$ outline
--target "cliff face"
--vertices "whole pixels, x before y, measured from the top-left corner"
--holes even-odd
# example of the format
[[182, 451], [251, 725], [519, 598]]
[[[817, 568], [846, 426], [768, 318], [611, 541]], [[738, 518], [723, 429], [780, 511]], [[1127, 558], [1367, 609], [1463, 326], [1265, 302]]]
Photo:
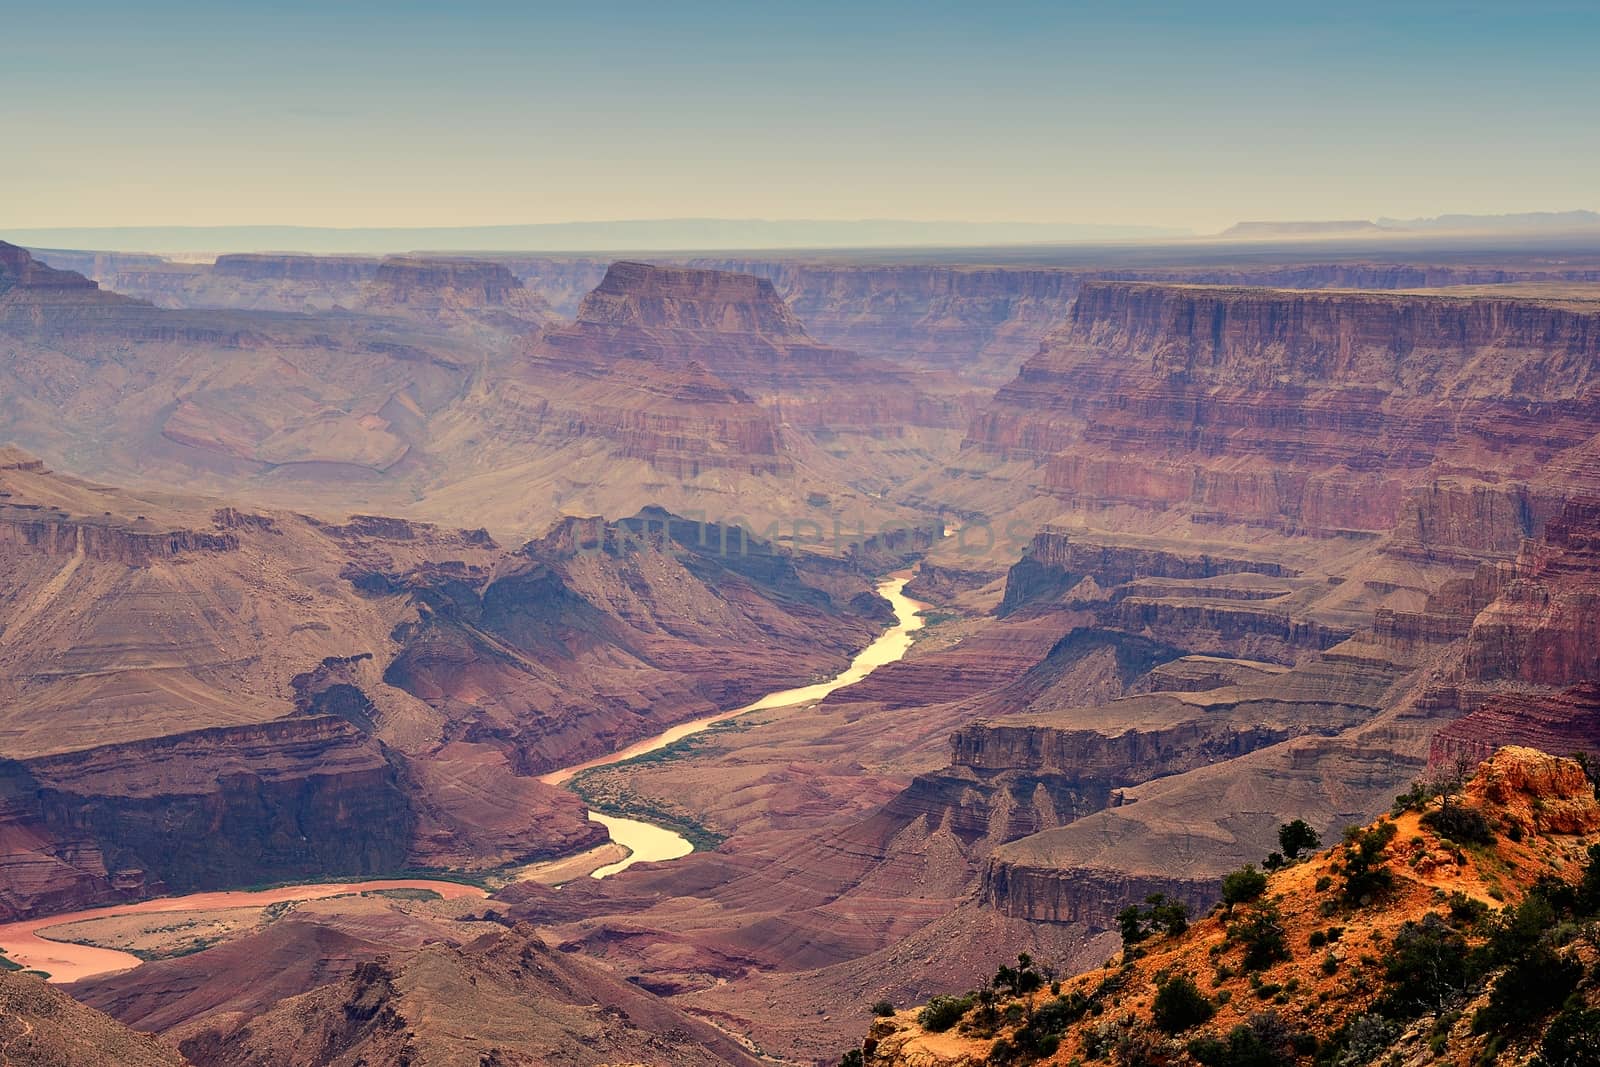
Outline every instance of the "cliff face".
[[[1407, 495], [1448, 470], [1496, 481], [1536, 478], [1549, 458], [1586, 445], [1597, 416], [1588, 369], [1600, 348], [1600, 312], [1587, 305], [1518, 300], [1367, 293], [1326, 293], [1094, 282], [1083, 285], [1068, 326], [1051, 338], [973, 423], [968, 443], [990, 452], [1047, 462], [1045, 486], [1080, 508], [1128, 504], [1308, 532], [1389, 531], [1408, 507], [1415, 527], [1419, 507], [1435, 502]], [[1540, 501], [1499, 522], [1489, 536], [1503, 542], [1550, 504]], [[1449, 520], [1429, 532], [1439, 550], [1437, 534], [1460, 535], [1466, 552], [1482, 547], [1476, 526]]]
[[1600, 679], [1600, 502], [1586, 501], [1569, 504], [1559, 519], [1550, 521], [1539, 540], [1526, 542], [1497, 599], [1477, 615], [1468, 638], [1464, 671], [1474, 681], [1504, 680], [1559, 687]]
[[73, 271], [56, 269], [37, 260], [22, 248], [0, 241], [0, 331], [19, 332], [46, 329], [55, 333], [74, 332], [108, 319], [114, 319], [148, 309], [148, 305], [114, 293], [102, 291], [97, 283]]
[[584, 299], [572, 324], [548, 327], [529, 347], [521, 363], [463, 409], [462, 416], [484, 426], [498, 442], [521, 441], [543, 450], [581, 449], [599, 443], [618, 456], [642, 459], [667, 476], [687, 480], [719, 469], [762, 476], [793, 471], [797, 441], [785, 439], [782, 427], [820, 437], [841, 432], [893, 439], [912, 426], [955, 427], [965, 416], [965, 398], [928, 393], [895, 368], [813, 341], [767, 281], [748, 275], [622, 262], [612, 265], [599, 286]]
[[38, 847], [7, 854], [0, 908], [10, 918], [67, 907], [135, 899], [161, 891], [182, 892], [343, 873], [370, 874], [402, 869], [410, 855], [415, 816], [397, 772], [376, 745], [344, 720], [331, 716], [286, 719], [247, 727], [221, 727], [23, 761], [6, 780], [5, 829], [12, 837], [33, 836]]
[[1540, 538], [1527, 540], [1513, 563], [1481, 567], [1478, 584], [1487, 589], [1465, 638], [1461, 669], [1433, 694], [1434, 698], [1465, 713], [1435, 736], [1430, 757], [1441, 766], [1461, 757], [1478, 758], [1504, 744], [1537, 746], [1550, 751], [1600, 753], [1600, 732], [1595, 713], [1600, 684], [1600, 660], [1596, 654], [1595, 618], [1600, 599], [1600, 504], [1584, 499], [1568, 504], [1559, 518], [1548, 521]]
[[574, 325], [547, 332], [535, 356], [550, 361], [580, 367], [625, 356], [662, 368], [681, 368], [696, 360], [726, 382], [757, 397], [778, 396], [798, 399], [810, 390], [864, 385], [902, 385], [906, 382], [892, 368], [813, 341], [769, 281], [749, 275], [621, 262], [611, 266], [601, 284], [582, 302]]
[[751, 273], [767, 278], [817, 337], [827, 342], [913, 366], [957, 372], [971, 381], [998, 386], [1008, 380], [1048, 335], [1068, 321], [1080, 287], [1099, 281], [1140, 281], [1313, 289], [1405, 289], [1543, 281], [1600, 281], [1600, 272], [1578, 268], [1487, 268], [1443, 265], [1351, 262], [1271, 265], [1258, 267], [1207, 265], [1141, 269], [1114, 265], [1074, 268], [827, 263], [798, 260], [704, 259], [693, 265]]
[[391, 257], [383, 260], [363, 287], [358, 307], [371, 313], [413, 315], [441, 322], [463, 322], [523, 330], [555, 320], [555, 315], [543, 298], [531, 291], [502, 264], [468, 260]]

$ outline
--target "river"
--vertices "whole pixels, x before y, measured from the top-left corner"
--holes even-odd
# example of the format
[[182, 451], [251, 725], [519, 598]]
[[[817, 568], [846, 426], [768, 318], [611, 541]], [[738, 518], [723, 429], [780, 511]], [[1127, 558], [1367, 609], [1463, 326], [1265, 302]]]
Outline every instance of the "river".
[[[777, 691], [744, 706], [683, 723], [605, 756], [547, 773], [540, 780], [549, 785], [564, 785], [580, 772], [625, 761], [658, 750], [716, 724], [758, 710], [784, 707], [817, 701], [836, 690], [859, 681], [879, 667], [900, 660], [911, 646], [914, 632], [922, 627], [924, 620], [918, 613], [927, 606], [906, 596], [904, 590], [910, 575], [896, 575], [879, 584], [878, 593], [891, 603], [897, 621], [859, 653], [845, 670], [828, 680], [803, 687]], [[629, 850], [628, 857], [592, 871], [593, 878], [606, 878], [636, 863], [673, 860], [693, 852], [693, 845], [681, 835], [658, 825], [590, 810], [588, 816], [606, 826], [613, 841]]]
[[[117, 950], [53, 940], [40, 935], [41, 930], [83, 920], [124, 915], [266, 905], [285, 901], [315, 899], [382, 889], [431, 889], [446, 898], [486, 895], [483, 889], [458, 883], [428, 880], [382, 880], [290, 886], [260, 891], [203, 892], [36, 918], [0, 925], [0, 947], [13, 963], [50, 973], [50, 982], [68, 982], [136, 967], [142, 962], [137, 956]], [[881, 582], [877, 591], [892, 604], [897, 621], [854, 658], [845, 670], [825, 682], [771, 693], [745, 706], [682, 723], [611, 754], [548, 773], [540, 780], [551, 785], [563, 785], [583, 770], [615, 764], [664, 747], [718, 723], [758, 710], [784, 707], [816, 701], [838, 689], [863, 679], [879, 666], [902, 659], [924, 619], [917, 613], [926, 606], [903, 594], [909, 576], [898, 575]], [[592, 871], [592, 878], [605, 878], [640, 862], [658, 862], [679, 858], [693, 851], [692, 843], [674, 831], [642, 821], [591, 811], [590, 817], [606, 826], [613, 841], [629, 850], [625, 858]]]

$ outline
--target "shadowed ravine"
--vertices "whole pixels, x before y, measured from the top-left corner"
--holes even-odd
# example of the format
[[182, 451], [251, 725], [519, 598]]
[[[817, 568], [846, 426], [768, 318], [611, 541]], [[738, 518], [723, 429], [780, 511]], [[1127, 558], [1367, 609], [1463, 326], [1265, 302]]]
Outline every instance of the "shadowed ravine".
[[[859, 682], [877, 668], [901, 659], [912, 644], [912, 633], [924, 624], [918, 612], [926, 606], [903, 595], [909, 576], [901, 575], [884, 580], [878, 587], [879, 594], [891, 602], [897, 621], [861, 651], [843, 672], [826, 681], [803, 687], [776, 691], [742, 707], [683, 723], [611, 754], [550, 772], [539, 779], [549, 785], [563, 785], [583, 771], [621, 763], [656, 751], [720, 723], [757, 710], [785, 707], [820, 700], [838, 689]], [[694, 850], [691, 842], [675, 831], [643, 821], [592, 811], [588, 816], [606, 826], [612, 840], [630, 853], [621, 860], [594, 870], [591, 877], [604, 878], [640, 862], [658, 862], [681, 858]]]

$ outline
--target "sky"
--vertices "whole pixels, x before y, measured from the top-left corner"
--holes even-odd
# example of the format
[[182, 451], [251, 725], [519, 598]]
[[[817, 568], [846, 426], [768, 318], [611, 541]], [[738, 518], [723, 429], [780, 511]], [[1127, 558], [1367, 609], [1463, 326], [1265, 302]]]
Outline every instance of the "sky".
[[1600, 3], [1103, 3], [569, 2], [197, 3], [166, 0], [0, 3], [0, 228], [157, 225], [457, 226], [652, 218], [909, 219], [1154, 225], [1212, 232], [1241, 219], [1369, 218], [1600, 208]]

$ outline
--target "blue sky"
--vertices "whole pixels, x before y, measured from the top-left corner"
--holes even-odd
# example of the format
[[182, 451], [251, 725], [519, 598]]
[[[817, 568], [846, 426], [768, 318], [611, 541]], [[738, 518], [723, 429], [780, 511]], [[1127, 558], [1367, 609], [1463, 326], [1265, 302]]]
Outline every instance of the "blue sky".
[[242, 5], [85, 0], [71, 5], [5, 5], [0, 83], [0, 226], [229, 224], [460, 225], [655, 217], [906, 218], [1149, 224], [1214, 229], [1240, 218], [1339, 218], [1599, 207], [1600, 4], [1337, 4], [1296, 11], [1283, 4], [631, 3], [390, 3]]

